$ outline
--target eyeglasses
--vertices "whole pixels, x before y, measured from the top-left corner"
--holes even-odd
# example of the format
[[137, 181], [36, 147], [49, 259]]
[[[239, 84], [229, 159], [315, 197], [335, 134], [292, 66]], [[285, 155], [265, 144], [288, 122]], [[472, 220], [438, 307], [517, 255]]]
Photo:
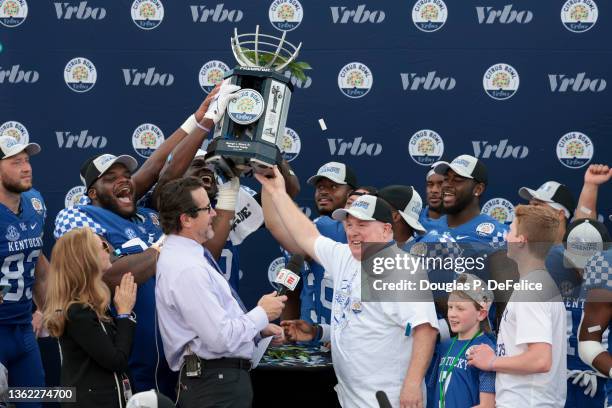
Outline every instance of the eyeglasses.
[[210, 202], [209, 203], [206, 207], [197, 208], [193, 208], [187, 211], [187, 212], [192, 213], [196, 213], [202, 211], [206, 211], [209, 215], [213, 207], [212, 206]]
[[102, 249], [107, 253], [110, 254], [111, 252], [109, 244], [105, 241], [103, 240], [101, 241], [102, 245]]

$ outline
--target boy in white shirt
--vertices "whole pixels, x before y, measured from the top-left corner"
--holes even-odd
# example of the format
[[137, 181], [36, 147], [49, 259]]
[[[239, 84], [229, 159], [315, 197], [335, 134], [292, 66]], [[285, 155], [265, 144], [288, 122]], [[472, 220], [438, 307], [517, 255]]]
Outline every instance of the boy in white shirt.
[[567, 351], [566, 330], [566, 313], [556, 286], [545, 267], [545, 258], [558, 232], [559, 220], [552, 210], [544, 206], [518, 205], [515, 211], [515, 218], [507, 235], [508, 249], [508, 257], [517, 262], [521, 283], [540, 283], [542, 290], [514, 290], [504, 312], [497, 340], [497, 354], [489, 346], [481, 345], [471, 351], [468, 357], [469, 364], [483, 370], [496, 371], [496, 407], [547, 407], [564, 408], [567, 390], [566, 375], [566, 355]]

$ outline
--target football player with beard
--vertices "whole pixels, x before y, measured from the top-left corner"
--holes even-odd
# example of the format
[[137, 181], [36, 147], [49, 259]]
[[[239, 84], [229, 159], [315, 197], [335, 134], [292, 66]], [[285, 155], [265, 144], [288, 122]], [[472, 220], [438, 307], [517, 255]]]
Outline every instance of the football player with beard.
[[[34, 301], [39, 308], [43, 307], [45, 280], [49, 263], [42, 252], [44, 223], [46, 216], [46, 208], [41, 194], [32, 188], [32, 168], [30, 162], [30, 157], [39, 153], [41, 149], [37, 143], [22, 144], [9, 136], [1, 136], [0, 141], [0, 227], [1, 233], [0, 254], [1, 265], [0, 272], [0, 366], [5, 366], [8, 370], [8, 387], [45, 387], [45, 378], [40, 353], [33, 328], [32, 317], [32, 302]], [[42, 407], [40, 403], [17, 403], [16, 407]]]
[[135, 391], [138, 392], [156, 388], [165, 395], [173, 396], [178, 376], [168, 368], [155, 319], [155, 272], [162, 234], [157, 213], [153, 209], [137, 206], [136, 200], [144, 195], [155, 183], [172, 150], [191, 133], [208, 134], [221, 118], [236, 89], [234, 86], [221, 86], [212, 91], [194, 114], [161, 145], [155, 151], [137, 171], [137, 161], [129, 155], [115, 156], [111, 154], [101, 154], [88, 159], [81, 167], [80, 176], [87, 190], [79, 205], [62, 210], [56, 217], [54, 234], [57, 239], [74, 228], [89, 227], [113, 247], [115, 258], [110, 269], [105, 272], [103, 279], [112, 290], [118, 285], [124, 273], [131, 272], [139, 286], [137, 299], [134, 309], [138, 319], [134, 340], [135, 346], [130, 357], [129, 364]]

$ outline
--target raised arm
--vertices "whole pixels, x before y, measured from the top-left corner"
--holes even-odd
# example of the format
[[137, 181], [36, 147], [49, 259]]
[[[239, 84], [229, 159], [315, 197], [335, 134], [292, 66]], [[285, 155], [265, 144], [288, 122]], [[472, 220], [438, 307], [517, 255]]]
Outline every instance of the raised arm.
[[612, 176], [612, 169], [606, 165], [598, 164], [594, 164], [589, 166], [585, 174], [583, 187], [579, 199], [575, 215], [576, 219], [582, 218], [597, 219], [597, 213], [596, 206], [599, 186], [609, 181]]
[[[301, 250], [300, 252], [308, 255], [317, 262], [319, 262], [315, 254], [315, 241], [320, 235], [316, 227], [303, 213], [292, 200], [286, 191], [285, 182], [277, 166], [274, 166], [274, 177], [268, 178], [259, 174], [255, 174], [256, 179], [263, 185], [262, 196], [262, 205], [264, 202], [264, 194], [269, 193], [267, 205], [272, 204], [278, 217], [288, 234], [294, 241]], [[296, 248], [286, 248], [289, 252], [296, 253], [290, 249], [298, 249]]]

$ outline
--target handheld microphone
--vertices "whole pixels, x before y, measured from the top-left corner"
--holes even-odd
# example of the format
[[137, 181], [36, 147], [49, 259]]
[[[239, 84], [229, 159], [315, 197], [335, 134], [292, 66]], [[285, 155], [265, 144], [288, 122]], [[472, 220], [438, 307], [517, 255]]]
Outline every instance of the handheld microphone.
[[277, 275], [274, 282], [279, 286], [278, 295], [279, 296], [285, 295], [288, 291], [294, 291], [300, 279], [299, 274], [304, 262], [304, 256], [297, 254], [291, 255], [291, 257], [285, 268], [281, 269]]
[[383, 391], [377, 391], [376, 394], [376, 398], [378, 402], [380, 408], [392, 408], [392, 406], [385, 392]]

